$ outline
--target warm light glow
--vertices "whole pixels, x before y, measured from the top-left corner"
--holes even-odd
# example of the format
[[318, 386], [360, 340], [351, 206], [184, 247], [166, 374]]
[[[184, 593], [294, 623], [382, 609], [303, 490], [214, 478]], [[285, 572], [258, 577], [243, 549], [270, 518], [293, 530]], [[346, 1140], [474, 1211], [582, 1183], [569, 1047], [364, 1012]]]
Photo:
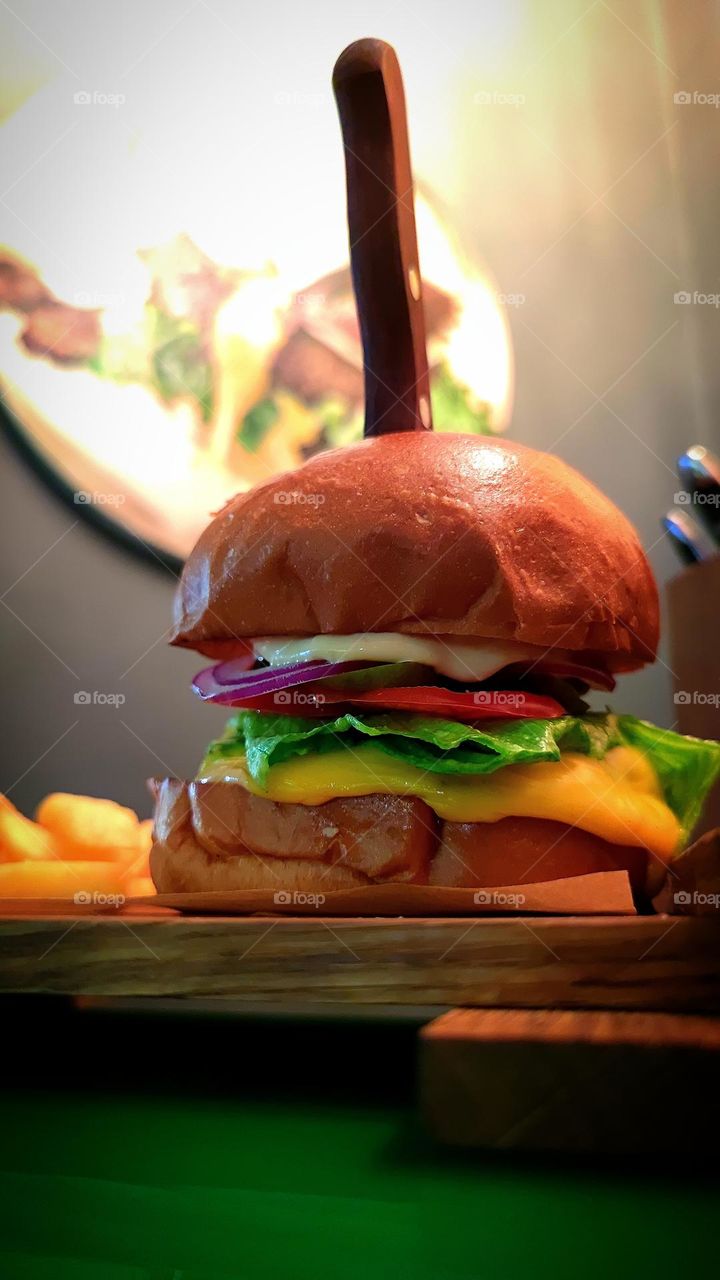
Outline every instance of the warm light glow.
[[[148, 59], [124, 85], [87, 85], [91, 101], [77, 102], [79, 84], [56, 72], [0, 129], [0, 164], [13, 174], [13, 157], [28, 152], [46, 158], [16, 182], [5, 219], [7, 243], [63, 304], [98, 314], [103, 347], [88, 367], [41, 352], [30, 356], [19, 342], [25, 321], [16, 313], [0, 317], [1, 364], [6, 398], [50, 460], [73, 487], [121, 494], [112, 513], [142, 535], [184, 555], [209, 516], [233, 493], [301, 462], [309, 451], [351, 440], [362, 427], [362, 361], [349, 286], [344, 164], [329, 76], [337, 51], [357, 35], [347, 18], [329, 5], [321, 36], [298, 57], [297, 40], [272, 49], [272, 75], [251, 57], [239, 77], [227, 39], [204, 10], [178, 24], [179, 63], [163, 62], [161, 91]], [[459, 74], [468, 75], [463, 40], [437, 44], [432, 67], [407, 37], [406, 19], [384, 18], [380, 34], [396, 43], [405, 73], [418, 183], [416, 207], [422, 285], [445, 306], [445, 318], [428, 336], [433, 382], [446, 375], [445, 420], [462, 407], [461, 429], [506, 429], [512, 393], [512, 355], [505, 310], [483, 268], [455, 243], [451, 220], [431, 195], [434, 180], [448, 199], [448, 141]], [[518, 32], [517, 3], [489, 20], [480, 14], [460, 25], [486, 51], [508, 48]], [[190, 93], [179, 67], [201, 37], [210, 77]], [[123, 89], [123, 102], [110, 106], [92, 95]], [[186, 280], [186, 257], [201, 259], [195, 284]], [[276, 360], [295, 340], [299, 349], [277, 374]]]

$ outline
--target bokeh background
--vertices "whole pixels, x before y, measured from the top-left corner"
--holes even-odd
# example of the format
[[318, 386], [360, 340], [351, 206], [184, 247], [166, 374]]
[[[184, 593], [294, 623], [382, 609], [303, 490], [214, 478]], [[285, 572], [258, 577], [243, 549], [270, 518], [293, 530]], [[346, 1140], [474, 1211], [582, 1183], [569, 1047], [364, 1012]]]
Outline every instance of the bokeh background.
[[[329, 81], [336, 54], [352, 39], [372, 33], [395, 44], [404, 70], [415, 169], [439, 195], [460, 239], [493, 276], [512, 337], [515, 389], [509, 437], [559, 454], [592, 478], [636, 522], [661, 585], [679, 568], [658, 524], [678, 489], [673, 462], [680, 451], [696, 441], [718, 448], [720, 310], [708, 299], [720, 292], [719, 212], [720, 92], [716, 61], [720, 16], [715, 0], [415, 0], [411, 3], [265, 0], [262, 5], [224, 0], [127, 0], [116, 6], [86, 0], [18, 0], [0, 7], [3, 86], [0, 92], [0, 241], [42, 261], [55, 287], [96, 296], [117, 289], [115, 247], [132, 221], [151, 217], [177, 227], [188, 207], [211, 243], [221, 245], [252, 206], [251, 224], [290, 241], [310, 208], [320, 221], [344, 201], [340, 139]], [[143, 779], [154, 773], [189, 775], [224, 715], [196, 704], [188, 687], [198, 659], [166, 648], [174, 579], [151, 553], [136, 557], [60, 498], [5, 433], [0, 471], [3, 704], [2, 787], [26, 813], [49, 790], [106, 794], [149, 813]], [[663, 725], [675, 723], [667, 648], [654, 669], [622, 680], [616, 702]], [[157, 163], [148, 167], [148, 185], [108, 179], [119, 136], [152, 143]], [[75, 93], [122, 94], [123, 107], [75, 104]], [[123, 696], [122, 705], [75, 702], [79, 690]]]

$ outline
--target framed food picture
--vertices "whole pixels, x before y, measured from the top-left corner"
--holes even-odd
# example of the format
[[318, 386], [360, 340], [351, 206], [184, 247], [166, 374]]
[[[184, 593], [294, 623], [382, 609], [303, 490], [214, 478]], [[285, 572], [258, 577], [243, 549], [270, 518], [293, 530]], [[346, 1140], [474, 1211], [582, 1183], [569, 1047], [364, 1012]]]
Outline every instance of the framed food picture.
[[[108, 93], [81, 91], [67, 107], [67, 88], [53, 81], [25, 101], [0, 130], [0, 149], [13, 153], [30, 137], [51, 148], [60, 112], [70, 112], [68, 132], [58, 147], [64, 169], [75, 175], [61, 210], [37, 190], [30, 232], [22, 215], [4, 218], [4, 246], [0, 250], [0, 373], [4, 402], [14, 434], [73, 503], [134, 543], [172, 561], [183, 561], [209, 517], [236, 493], [297, 465], [314, 454], [361, 438], [363, 421], [363, 359], [349, 263], [341, 150], [327, 144], [318, 173], [311, 173], [315, 134], [338, 128], [331, 98], [271, 91], [257, 130], [234, 98], [226, 107], [224, 132], [205, 143], [209, 158], [193, 153], [194, 178], [176, 182], [177, 155], [157, 125]], [[488, 271], [459, 244], [452, 213], [418, 176], [416, 202], [435, 430], [498, 433], [508, 424], [512, 391], [512, 362], [507, 310]], [[203, 133], [202, 107], [173, 99], [174, 126], [193, 137]], [[262, 193], [249, 183], [259, 132], [274, 164], [264, 166]], [[303, 158], [291, 118], [302, 122], [310, 140]], [[57, 258], [57, 219], [73, 225]], [[233, 136], [236, 153], [228, 170], [227, 138]]]

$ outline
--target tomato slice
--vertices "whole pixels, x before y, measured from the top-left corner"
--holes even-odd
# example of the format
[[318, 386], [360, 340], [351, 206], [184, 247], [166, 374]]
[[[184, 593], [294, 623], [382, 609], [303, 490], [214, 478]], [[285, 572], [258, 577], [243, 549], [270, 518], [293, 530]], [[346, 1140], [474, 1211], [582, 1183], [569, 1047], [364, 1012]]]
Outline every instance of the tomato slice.
[[251, 709], [306, 717], [327, 716], [337, 704], [366, 707], [375, 710], [395, 710], [441, 716], [466, 721], [490, 719], [542, 719], [559, 718], [567, 713], [561, 704], [552, 698], [514, 690], [502, 691], [479, 690], [472, 692], [456, 692], [437, 687], [421, 686], [353, 691], [329, 690], [325, 685], [308, 685], [301, 690], [244, 698], [236, 704]]
[[[502, 691], [479, 690], [472, 692], [457, 692], [430, 686], [371, 690], [351, 695], [345, 698], [350, 704], [452, 717], [463, 720], [541, 718], [557, 718], [565, 714], [564, 708], [554, 699], [544, 696], [527, 694], [518, 690]], [[322, 688], [318, 693], [318, 702], [322, 697], [326, 702], [343, 701], [342, 691], [334, 692], [330, 699]]]

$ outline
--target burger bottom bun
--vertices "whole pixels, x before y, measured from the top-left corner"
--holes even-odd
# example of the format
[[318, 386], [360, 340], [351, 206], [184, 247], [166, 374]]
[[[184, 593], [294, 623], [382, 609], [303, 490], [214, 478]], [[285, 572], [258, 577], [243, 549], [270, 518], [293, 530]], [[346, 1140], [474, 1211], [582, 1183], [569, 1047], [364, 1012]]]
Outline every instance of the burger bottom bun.
[[622, 868], [627, 871], [634, 891], [653, 896], [665, 877], [665, 865], [645, 848], [612, 844], [588, 832], [551, 820], [508, 817], [493, 823], [442, 823], [422, 801], [412, 798], [377, 795], [332, 801], [320, 806], [286, 805], [253, 796], [236, 782], [182, 782], [167, 778], [156, 785], [155, 835], [150, 862], [152, 878], [159, 893], [248, 890], [322, 892], [380, 883], [410, 883], [477, 888], [534, 883]]
[[666, 865], [645, 847], [614, 844], [580, 828], [549, 820], [517, 817], [509, 817], [494, 823], [443, 823], [440, 844], [429, 868], [429, 884], [464, 887], [491, 887], [495, 885], [540, 882], [605, 871], [627, 870], [633, 890], [650, 894], [657, 892], [665, 877]]

